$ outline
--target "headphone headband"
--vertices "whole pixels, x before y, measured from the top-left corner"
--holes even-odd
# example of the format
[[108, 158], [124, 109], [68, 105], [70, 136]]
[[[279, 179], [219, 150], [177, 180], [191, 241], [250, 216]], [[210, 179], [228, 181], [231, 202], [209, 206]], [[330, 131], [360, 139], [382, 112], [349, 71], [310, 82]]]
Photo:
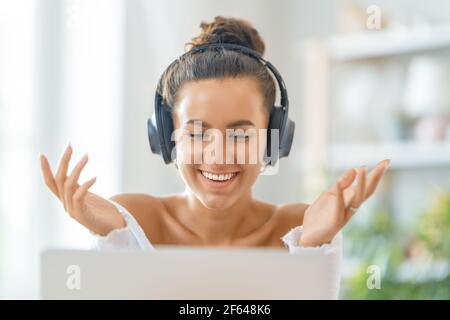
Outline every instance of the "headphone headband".
[[277, 69], [268, 61], [263, 58], [262, 57], [259, 52], [256, 51], [244, 46], [230, 43], [213, 43], [211, 44], [205, 44], [195, 47], [185, 54], [194, 54], [198, 52], [203, 52], [210, 49], [214, 49], [218, 48], [221, 49], [226, 49], [242, 53], [252, 57], [258, 60], [270, 70], [275, 77], [278, 83], [279, 88], [281, 92], [281, 105], [284, 106], [288, 109], [288, 100], [286, 87], [284, 81], [281, 76]]

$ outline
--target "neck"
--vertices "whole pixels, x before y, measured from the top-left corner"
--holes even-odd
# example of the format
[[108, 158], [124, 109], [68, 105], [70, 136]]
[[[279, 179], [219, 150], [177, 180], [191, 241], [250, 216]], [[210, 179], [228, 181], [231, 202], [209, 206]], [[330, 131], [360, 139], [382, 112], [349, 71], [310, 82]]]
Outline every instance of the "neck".
[[182, 214], [183, 224], [191, 230], [203, 243], [213, 245], [228, 245], [241, 234], [245, 234], [248, 225], [244, 221], [252, 221], [254, 209], [254, 202], [250, 191], [239, 198], [231, 207], [224, 209], [210, 209], [203, 205], [192, 191], [187, 188], [183, 195], [186, 198], [188, 207]]

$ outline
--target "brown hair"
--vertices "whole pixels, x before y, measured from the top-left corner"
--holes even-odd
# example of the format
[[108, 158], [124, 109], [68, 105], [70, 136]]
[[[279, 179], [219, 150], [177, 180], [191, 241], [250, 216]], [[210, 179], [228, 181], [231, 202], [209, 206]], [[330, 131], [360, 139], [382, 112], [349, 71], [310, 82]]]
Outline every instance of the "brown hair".
[[[244, 77], [251, 77], [257, 80], [259, 84], [260, 90], [263, 95], [265, 105], [270, 114], [274, 104], [276, 92], [274, 80], [265, 66], [255, 59], [239, 52], [224, 49], [226, 50], [207, 50], [190, 55], [185, 55], [183, 59], [180, 59], [166, 70], [162, 77], [161, 85], [158, 89], [163, 98], [166, 105], [173, 107], [176, 102], [178, 89], [187, 81], [192, 81], [215, 78]], [[217, 15], [212, 23], [202, 22], [200, 26], [202, 30], [201, 33], [185, 46], [187, 52], [199, 45], [217, 43], [229, 43], [244, 46], [258, 52], [262, 56], [265, 50], [265, 46], [263, 41], [257, 30], [254, 29], [250, 23], [244, 20], [233, 18], [225, 18]]]

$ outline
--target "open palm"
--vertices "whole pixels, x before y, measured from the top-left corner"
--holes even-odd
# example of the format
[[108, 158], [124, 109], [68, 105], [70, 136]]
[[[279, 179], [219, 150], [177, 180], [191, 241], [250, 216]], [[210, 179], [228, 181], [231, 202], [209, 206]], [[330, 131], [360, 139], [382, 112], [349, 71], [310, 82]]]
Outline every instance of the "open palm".
[[[352, 169], [348, 171], [340, 178], [336, 184], [327, 191], [321, 194], [308, 208], [305, 212], [303, 219], [303, 232], [300, 241], [300, 245], [305, 246], [317, 246], [325, 243], [329, 243], [348, 221], [352, 217], [354, 213], [375, 191], [390, 163], [390, 160], [382, 160], [368, 175], [364, 166], [358, 170]], [[356, 185], [352, 186], [356, 178], [358, 178]]]
[[96, 194], [89, 191], [89, 189], [97, 180], [93, 178], [80, 185], [78, 182], [82, 171], [88, 160], [87, 154], [79, 161], [70, 174], [68, 174], [68, 168], [72, 152], [70, 144], [66, 149], [62, 157], [56, 174], [54, 176], [47, 158], [41, 153], [40, 158], [41, 168], [45, 183], [52, 193], [57, 197], [71, 217], [93, 232], [102, 235], [108, 234], [111, 230], [123, 227], [126, 223], [116, 208], [111, 202]]

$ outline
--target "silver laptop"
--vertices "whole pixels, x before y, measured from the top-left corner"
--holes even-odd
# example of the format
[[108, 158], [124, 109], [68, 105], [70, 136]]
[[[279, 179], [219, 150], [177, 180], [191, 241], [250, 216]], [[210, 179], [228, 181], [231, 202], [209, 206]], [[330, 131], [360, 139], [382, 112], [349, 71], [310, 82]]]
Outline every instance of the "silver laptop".
[[184, 247], [157, 247], [157, 251], [88, 251], [50, 250], [43, 252], [41, 259], [41, 298], [46, 299], [337, 299], [336, 284], [333, 279], [330, 267], [323, 263], [322, 256], [313, 251], [293, 255], [282, 249], [239, 249]]

